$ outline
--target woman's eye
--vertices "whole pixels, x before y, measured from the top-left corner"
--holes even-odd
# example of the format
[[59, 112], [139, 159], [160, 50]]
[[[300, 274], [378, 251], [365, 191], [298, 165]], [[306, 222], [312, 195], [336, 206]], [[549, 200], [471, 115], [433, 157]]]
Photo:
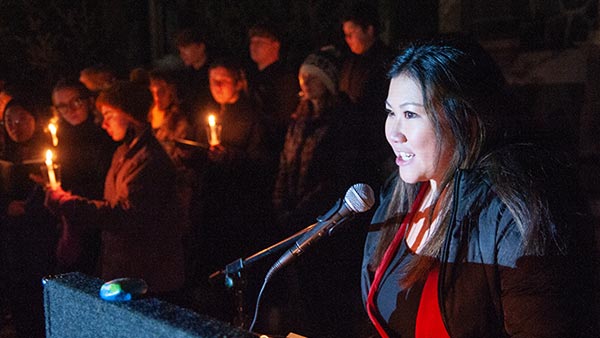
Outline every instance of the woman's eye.
[[386, 109], [386, 111], [387, 115], [392, 117], [396, 115], [395, 114], [392, 110], [388, 109]]
[[408, 119], [416, 118], [418, 115], [416, 113], [409, 111], [405, 111], [404, 114], [405, 118]]

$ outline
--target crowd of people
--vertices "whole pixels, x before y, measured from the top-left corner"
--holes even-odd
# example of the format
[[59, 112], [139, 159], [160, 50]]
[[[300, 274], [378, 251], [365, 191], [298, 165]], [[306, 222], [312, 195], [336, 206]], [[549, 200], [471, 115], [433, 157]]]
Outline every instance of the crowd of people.
[[[6, 273], [1, 283], [8, 289], [25, 288], [15, 296], [8, 292], [4, 302], [21, 337], [43, 337], [43, 311], [40, 278], [47, 274], [78, 271], [107, 280], [125, 276], [144, 278], [152, 295], [230, 321], [234, 306], [231, 295], [217, 291], [225, 286], [208, 285], [208, 276], [238, 258], [246, 257], [314, 223], [353, 183], [366, 182], [377, 188], [386, 176], [383, 139], [370, 130], [383, 130], [385, 93], [370, 87], [387, 88], [386, 71], [394, 53], [378, 39], [374, 7], [361, 7], [343, 20], [353, 22], [351, 32], [343, 28], [348, 42], [356, 53], [345, 60], [341, 52], [330, 46], [307, 52], [305, 61], [296, 69], [282, 58], [280, 30], [270, 22], [260, 21], [248, 30], [248, 60], [219, 52], [205, 32], [196, 28], [182, 28], [172, 39], [179, 53], [181, 65], [159, 64], [153, 68], [133, 68], [126, 79], [118, 76], [109, 65], [91, 66], [58, 80], [50, 93], [37, 93], [19, 83], [5, 83], [1, 92], [4, 103], [1, 158], [6, 164], [2, 189], [2, 256]], [[328, 304], [349, 300], [343, 292], [325, 302], [313, 289], [307, 299], [301, 290], [310, 289], [323, 270], [307, 266], [298, 268], [300, 279], [292, 272], [273, 282], [275, 288], [263, 309], [263, 330], [296, 330], [314, 334], [326, 328], [328, 322], [341, 323], [330, 332], [341, 331], [345, 321], [329, 316]], [[347, 235], [355, 250], [348, 254], [341, 252], [335, 276], [342, 276], [345, 270], [360, 266], [362, 240], [366, 231], [364, 227]], [[51, 149], [60, 185], [48, 188], [44, 153]], [[279, 300], [291, 284], [297, 285], [293, 298], [303, 302], [286, 306]], [[353, 300], [360, 307], [359, 271], [354, 268]], [[217, 298], [213, 304], [195, 304], [194, 298]], [[282, 327], [299, 324], [319, 318], [313, 327]], [[255, 293], [248, 292], [248, 317]]]
[[[145, 279], [151, 295], [230, 322], [236, 316], [233, 295], [223, 292], [224, 285], [209, 285], [209, 275], [311, 225], [356, 182], [369, 183], [382, 198], [370, 226], [346, 227], [335, 240], [316, 247], [275, 279], [260, 310], [257, 331], [283, 334], [293, 331], [311, 337], [351, 337], [378, 334], [384, 337], [499, 337], [566, 336], [584, 327], [591, 331], [595, 318], [565, 316], [574, 304], [584, 304], [593, 279], [584, 254], [591, 252], [592, 229], [573, 188], [561, 175], [563, 166], [542, 150], [525, 144], [519, 118], [506, 93], [502, 73], [482, 49], [457, 39], [409, 45], [398, 55], [380, 40], [376, 9], [364, 3], [350, 9], [340, 27], [351, 53], [344, 55], [332, 45], [309, 52], [296, 70], [282, 58], [280, 30], [264, 21], [248, 29], [250, 62], [216, 52], [203, 30], [184, 28], [173, 38], [183, 65], [132, 69], [127, 79], [120, 79], [107, 67], [90, 67], [58, 81], [50, 93], [39, 96], [16, 83], [4, 83], [0, 92], [2, 180], [0, 258], [2, 262], [2, 304], [12, 317], [19, 337], [44, 337], [41, 277], [48, 274], [78, 271], [107, 280], [128, 276]], [[47, 149], [56, 163], [59, 185], [49, 185]], [[246, 309], [249, 317], [256, 294], [248, 291]], [[369, 213], [352, 221], [368, 224]]]

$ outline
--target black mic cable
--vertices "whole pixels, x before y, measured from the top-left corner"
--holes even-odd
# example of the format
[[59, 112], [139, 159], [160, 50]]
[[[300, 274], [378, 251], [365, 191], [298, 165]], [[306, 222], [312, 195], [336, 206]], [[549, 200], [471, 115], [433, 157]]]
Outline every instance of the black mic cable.
[[302, 254], [311, 245], [322, 238], [331, 234], [335, 227], [339, 225], [356, 214], [368, 211], [375, 203], [374, 193], [372, 188], [368, 184], [357, 183], [350, 187], [347, 191], [343, 200], [338, 200], [334, 206], [324, 215], [317, 218], [318, 222], [315, 226], [298, 240], [274, 263], [265, 276], [263, 283], [257, 298], [253, 320], [249, 328], [251, 333], [256, 322], [261, 297], [267, 283], [276, 272], [289, 263], [296, 257]]

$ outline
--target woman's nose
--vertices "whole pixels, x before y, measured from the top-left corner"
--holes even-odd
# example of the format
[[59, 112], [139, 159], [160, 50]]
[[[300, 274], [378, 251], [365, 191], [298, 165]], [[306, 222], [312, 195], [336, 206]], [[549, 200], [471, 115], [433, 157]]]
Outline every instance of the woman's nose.
[[[403, 131], [403, 129], [400, 122], [392, 122], [388, 127], [388, 136], [390, 140], [390, 141], [398, 143], [403, 143], [407, 141], [406, 135]], [[390, 123], [389, 120], [388, 123]]]

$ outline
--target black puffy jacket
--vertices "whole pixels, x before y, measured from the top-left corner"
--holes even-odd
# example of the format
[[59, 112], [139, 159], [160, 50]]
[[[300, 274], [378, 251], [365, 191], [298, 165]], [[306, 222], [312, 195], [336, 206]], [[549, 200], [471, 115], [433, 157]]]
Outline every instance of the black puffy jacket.
[[[596, 319], [590, 307], [593, 296], [590, 287], [594, 276], [589, 274], [589, 264], [582, 264], [585, 260], [590, 261], [590, 257], [582, 257], [576, 247], [570, 247], [576, 238], [567, 234], [575, 230], [570, 226], [562, 227], [566, 232], [561, 235], [567, 245], [566, 250], [550, 250], [549, 254], [536, 257], [525, 255], [522, 249], [524, 239], [507, 207], [498, 196], [483, 170], [458, 170], [453, 189], [454, 199], [449, 229], [442, 251], [438, 287], [440, 307], [445, 326], [451, 337], [592, 337]], [[385, 221], [387, 207], [391, 199], [396, 178], [382, 193], [381, 204], [375, 214], [366, 240], [362, 270], [362, 295], [365, 302], [371, 284], [372, 276], [367, 267], [378, 242], [380, 225]], [[381, 283], [389, 283], [387, 287], [379, 287], [387, 291], [376, 295], [376, 303], [388, 296], [395, 300], [402, 290], [396, 278], [384, 278]], [[384, 318], [393, 318], [386, 326], [391, 337], [402, 335], [393, 321], [394, 308], [378, 308]], [[397, 274], [392, 263], [385, 276]], [[579, 227], [584, 224], [572, 224]]]

